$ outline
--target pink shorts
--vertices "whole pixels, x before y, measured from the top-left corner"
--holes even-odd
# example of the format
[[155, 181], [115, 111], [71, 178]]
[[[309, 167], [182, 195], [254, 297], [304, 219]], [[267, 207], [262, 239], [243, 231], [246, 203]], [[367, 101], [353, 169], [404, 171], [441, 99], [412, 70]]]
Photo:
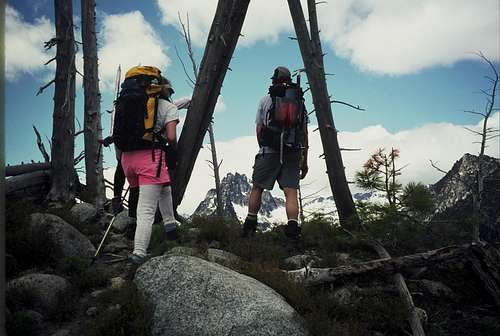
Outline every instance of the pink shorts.
[[[140, 150], [129, 152], [123, 152], [121, 156], [121, 163], [126, 177], [131, 188], [132, 188], [142, 185], [165, 184], [169, 185], [171, 180], [166, 167], [165, 160], [165, 154], [162, 150], [158, 149], [155, 150], [155, 160], [152, 161], [152, 149], [146, 149], [144, 150]], [[156, 177], [161, 154], [163, 155], [161, 165], [160, 176]]]

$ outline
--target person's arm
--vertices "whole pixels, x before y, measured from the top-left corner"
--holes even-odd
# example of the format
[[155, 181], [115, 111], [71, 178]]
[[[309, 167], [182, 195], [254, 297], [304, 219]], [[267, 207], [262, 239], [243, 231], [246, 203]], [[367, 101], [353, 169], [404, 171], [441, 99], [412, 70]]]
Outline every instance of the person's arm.
[[176, 120], [172, 120], [166, 124], [166, 135], [167, 141], [169, 144], [169, 145], [174, 147], [175, 148], [177, 144], [176, 132], [176, 128], [178, 121]]
[[260, 140], [258, 139], [261, 139], [261, 134], [263, 126], [261, 124], [257, 124], [256, 127], [256, 132], [257, 140], [260, 147]]
[[303, 128], [304, 136], [304, 148], [302, 149], [302, 153], [301, 172], [301, 179], [305, 178], [307, 174], [308, 170], [308, 147], [309, 149], [308, 140], [308, 135], [307, 122], [304, 122], [304, 130]]
[[174, 101], [173, 104], [176, 105], [176, 106], [178, 110], [183, 109], [188, 109], [191, 103], [191, 98], [189, 97], [185, 97], [187, 98], [184, 98]]
[[259, 147], [261, 147], [260, 140], [264, 122], [263, 117], [264, 119], [263, 111], [264, 107], [263, 106], [263, 97], [259, 103], [257, 110], [256, 117], [256, 122], [255, 120], [256, 126], [256, 133], [257, 141], [259, 145]]

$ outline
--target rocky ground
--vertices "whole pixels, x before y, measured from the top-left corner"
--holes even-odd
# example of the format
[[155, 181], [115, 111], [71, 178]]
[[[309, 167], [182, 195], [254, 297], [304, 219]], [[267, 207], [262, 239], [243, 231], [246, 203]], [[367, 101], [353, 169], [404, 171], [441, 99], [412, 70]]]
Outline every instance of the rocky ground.
[[[126, 257], [132, 248], [133, 221], [123, 212], [117, 217], [100, 256], [92, 264], [92, 258], [110, 219], [110, 215], [99, 216], [91, 205], [83, 203], [61, 210], [51, 210], [25, 201], [10, 201], [7, 216], [7, 319], [9, 335], [41, 335], [46, 336], [81, 335], [374, 335], [408, 335], [407, 315], [389, 276], [360, 277], [347, 283], [308, 288], [288, 277], [286, 271], [312, 267], [335, 267], [377, 258], [372, 252], [343, 236], [322, 221], [312, 222], [305, 226], [301, 244], [291, 244], [284, 239], [279, 229], [265, 233], [259, 233], [255, 239], [243, 240], [238, 237], [239, 227], [228, 222], [199, 218], [181, 228], [181, 242], [165, 242], [161, 225], [154, 225], [151, 243], [151, 258], [138, 269], [133, 281], [126, 280]], [[404, 273], [416, 304], [420, 308], [427, 335], [494, 335], [500, 333], [497, 308], [476, 279], [472, 278], [466, 264], [457, 263], [429, 268], [420, 268]]]

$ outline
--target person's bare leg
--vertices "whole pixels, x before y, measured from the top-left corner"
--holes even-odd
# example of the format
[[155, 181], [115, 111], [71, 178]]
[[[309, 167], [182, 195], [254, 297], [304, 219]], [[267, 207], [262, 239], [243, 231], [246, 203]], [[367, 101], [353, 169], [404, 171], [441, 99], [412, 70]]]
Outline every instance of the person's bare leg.
[[285, 198], [286, 212], [288, 220], [293, 220], [297, 221], [298, 217], [298, 204], [297, 193], [297, 189], [291, 188], [284, 188]]
[[244, 237], [253, 236], [255, 233], [257, 225], [257, 215], [260, 209], [261, 205], [261, 200], [263, 189], [254, 185], [253, 184], [249, 197], [249, 204], [248, 213], [244, 223], [243, 228], [242, 236]]
[[285, 235], [290, 239], [294, 241], [298, 241], [299, 237], [300, 237], [301, 229], [298, 225], [298, 208], [297, 189], [291, 188], [284, 188], [285, 197], [286, 199], [285, 203], [288, 222], [285, 228]]
[[263, 189], [254, 185], [253, 184], [249, 197], [249, 204], [248, 213], [251, 214], [257, 215], [260, 209], [261, 205], [261, 200]]

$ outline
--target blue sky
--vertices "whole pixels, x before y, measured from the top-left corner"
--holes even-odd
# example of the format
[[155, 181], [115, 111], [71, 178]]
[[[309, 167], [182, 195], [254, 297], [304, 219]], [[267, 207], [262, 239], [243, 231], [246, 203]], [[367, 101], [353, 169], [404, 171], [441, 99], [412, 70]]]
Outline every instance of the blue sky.
[[[396, 0], [332, 0], [318, 8], [327, 72], [336, 74], [328, 77], [328, 88], [334, 98], [362, 106], [367, 111], [359, 112], [337, 104], [333, 106], [335, 123], [339, 130], [367, 145], [361, 155], [368, 156], [372, 147], [383, 146], [391, 136], [391, 146], [402, 147], [396, 139], [436, 125], [453, 125], [458, 136], [462, 125], [476, 125], [480, 120], [475, 116], [461, 112], [472, 109], [483, 111], [485, 100], [478, 90], [489, 88], [484, 76], [490, 74], [489, 68], [471, 53], [481, 51], [493, 61], [498, 68], [500, 56], [500, 2], [493, 0], [468, 1], [464, 0], [432, 0], [405, 2], [405, 8]], [[126, 68], [140, 63], [158, 65], [173, 83], [176, 91], [175, 98], [189, 96], [191, 91], [175, 51], [176, 46], [187, 65], [188, 60], [177, 22], [178, 12], [183, 18], [189, 12], [196, 57], [200, 60], [217, 1], [183, 0], [127, 1], [97, 1], [98, 36], [102, 101], [101, 112], [112, 108], [112, 81], [119, 63]], [[6, 23], [6, 162], [11, 164], [41, 159], [30, 124], [35, 124], [44, 136], [51, 138], [53, 99], [53, 86], [39, 96], [35, 96], [38, 88], [53, 78], [54, 66], [42, 66], [55, 52], [43, 52], [43, 43], [54, 35], [53, 1], [7, 1]], [[286, 1], [252, 0], [240, 40], [224, 82], [219, 105], [215, 115], [215, 132], [222, 149], [228, 144], [244, 142], [254, 134], [255, 111], [258, 101], [267, 91], [273, 69], [278, 65], [284, 65], [293, 70], [303, 67], [297, 42], [289, 39], [294, 33]], [[436, 153], [447, 167], [466, 151], [474, 151], [476, 147], [453, 146], [449, 139], [436, 139], [435, 143], [443, 143], [442, 154]], [[79, 78], [75, 113], [83, 123], [83, 94]], [[241, 167], [231, 163], [230, 153], [223, 153], [227, 171], [236, 169], [250, 173], [251, 163]], [[105, 150], [106, 167], [115, 166], [113, 150]], [[429, 181], [437, 175], [418, 171], [413, 178]], [[249, 140], [243, 151], [252, 158], [256, 140]], [[79, 26], [80, 2], [73, 1], [75, 22]], [[421, 147], [428, 148], [423, 137], [407, 138], [410, 143], [422, 143]], [[109, 114], [103, 113], [104, 134], [109, 133]], [[377, 144], [370, 131], [388, 135]], [[498, 157], [498, 145], [493, 144], [490, 154]], [[203, 168], [198, 164], [194, 174], [204, 175]], [[360, 167], [362, 156], [353, 165], [352, 170]], [[80, 54], [76, 66], [83, 72]], [[78, 28], [75, 33], [76, 40], [82, 40]], [[355, 146], [354, 140], [341, 146]], [[307, 103], [311, 107], [311, 98], [308, 94]], [[424, 153], [415, 159], [423, 161]], [[80, 138], [76, 147], [82, 148]], [[313, 116], [310, 124], [316, 124]]]

